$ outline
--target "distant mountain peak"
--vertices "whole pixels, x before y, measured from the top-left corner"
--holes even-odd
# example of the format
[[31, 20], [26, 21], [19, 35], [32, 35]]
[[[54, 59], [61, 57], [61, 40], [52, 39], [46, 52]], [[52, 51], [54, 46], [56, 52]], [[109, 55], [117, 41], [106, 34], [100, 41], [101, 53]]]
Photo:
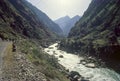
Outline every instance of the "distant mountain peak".
[[65, 18], [71, 18], [67, 15], [65, 16], [63, 17]]
[[62, 17], [61, 17], [55, 20], [56, 21], [60, 21], [64, 19], [65, 20], [67, 20], [72, 19], [67, 15]]
[[55, 23], [56, 23], [60, 26], [63, 31], [65, 36], [67, 36], [69, 32], [74, 25], [80, 18], [80, 17], [81, 16], [77, 15], [71, 18], [67, 15], [65, 16], [60, 18], [55, 21]]
[[77, 15], [71, 18], [75, 18], [78, 17], [79, 18], [81, 16]]

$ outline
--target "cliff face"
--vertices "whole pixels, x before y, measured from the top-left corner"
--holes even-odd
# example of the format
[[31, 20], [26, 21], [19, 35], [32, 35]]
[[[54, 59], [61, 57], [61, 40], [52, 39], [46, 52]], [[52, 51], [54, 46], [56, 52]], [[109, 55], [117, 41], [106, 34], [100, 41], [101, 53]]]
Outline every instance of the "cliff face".
[[76, 51], [82, 54], [96, 56], [94, 57], [99, 58], [106, 62], [108, 65], [114, 68], [117, 68], [118, 71], [118, 67], [120, 67], [118, 64], [120, 60], [120, 40], [120, 15], [119, 17], [120, 11], [120, 1], [118, 0], [92, 0], [92, 1], [89, 7], [85, 13], [84, 14], [82, 18], [76, 24], [72, 29], [70, 33], [69, 34], [69, 38], [64, 40], [61, 43], [61, 48], [64, 47], [65, 47], [65, 49], [69, 51], [72, 50], [71, 52], [76, 52]]
[[[43, 40], [43, 39], [45, 40], [52, 39], [56, 38], [56, 32], [61, 32], [61, 29], [60, 31], [58, 25], [55, 30], [54, 27], [55, 26], [52, 26], [48, 27], [49, 23], [47, 26], [45, 23], [46, 22], [40, 21], [43, 19], [39, 20], [41, 19], [39, 18], [37, 13], [35, 13], [35, 10], [32, 9], [33, 8], [37, 9], [36, 12], [37, 11], [43, 13], [40, 11], [39, 10], [31, 5], [31, 4], [24, 0], [3, 0], [1, 1], [0, 2], [0, 37], [3, 39], [16, 39], [21, 37], [24, 38], [36, 39]], [[54, 31], [57, 30], [57, 27], [58, 27], [58, 30], [59, 31]], [[48, 17], [44, 14], [47, 19]], [[39, 16], [42, 16], [40, 13]], [[49, 18], [50, 22], [53, 22], [50, 20]], [[32, 6], [28, 6], [29, 5], [30, 5]]]

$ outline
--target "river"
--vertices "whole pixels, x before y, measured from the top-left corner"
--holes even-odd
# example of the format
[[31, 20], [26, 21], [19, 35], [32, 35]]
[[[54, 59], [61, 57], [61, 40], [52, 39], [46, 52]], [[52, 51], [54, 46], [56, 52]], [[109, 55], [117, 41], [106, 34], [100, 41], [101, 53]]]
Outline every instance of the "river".
[[[71, 71], [76, 71], [80, 73], [80, 75], [81, 75], [87, 79], [89, 79], [91, 81], [120, 81], [120, 75], [114, 71], [107, 68], [93, 68], [87, 67], [83, 64], [80, 63], [80, 60], [83, 60], [84, 58], [77, 56], [77, 55], [65, 52], [65, 51], [60, 50], [59, 51], [57, 47], [58, 43], [54, 43], [56, 44], [51, 45], [47, 48], [44, 49], [44, 51], [50, 55], [54, 55], [57, 59], [58, 58], [60, 64], [64, 66], [65, 68], [70, 70]], [[63, 58], [60, 58], [60, 56], [63, 56]]]

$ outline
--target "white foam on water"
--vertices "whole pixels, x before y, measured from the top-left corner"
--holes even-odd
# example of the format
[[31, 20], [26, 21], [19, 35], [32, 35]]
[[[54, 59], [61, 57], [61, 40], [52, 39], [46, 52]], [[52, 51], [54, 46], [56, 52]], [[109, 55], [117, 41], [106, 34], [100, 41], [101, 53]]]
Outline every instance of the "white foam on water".
[[[120, 81], [120, 75], [114, 71], [107, 68], [89, 68], [84, 65], [80, 64], [79, 64], [81, 59], [82, 60], [85, 58], [79, 57], [77, 55], [65, 52], [66, 51], [58, 50], [57, 47], [58, 44], [56, 43], [52, 45], [47, 48], [44, 49], [44, 51], [50, 55], [54, 55], [57, 59], [58, 58], [60, 64], [64, 66], [65, 68], [70, 70], [71, 71], [75, 71], [79, 72], [82, 76], [90, 80], [91, 81]], [[61, 55], [64, 57], [62, 58], [58, 57]]]

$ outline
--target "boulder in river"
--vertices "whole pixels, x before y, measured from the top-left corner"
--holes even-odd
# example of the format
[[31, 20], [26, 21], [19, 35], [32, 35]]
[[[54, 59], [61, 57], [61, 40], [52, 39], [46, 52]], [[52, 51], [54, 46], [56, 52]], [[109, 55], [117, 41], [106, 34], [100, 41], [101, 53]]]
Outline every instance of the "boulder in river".
[[58, 54], [54, 51], [53, 50], [53, 55], [57, 55]]
[[59, 58], [63, 58], [63, 55], [60, 55]]
[[47, 50], [47, 52], [50, 52], [50, 50]]
[[89, 63], [84, 66], [91, 68], [95, 68], [96, 67], [94, 63]]
[[82, 81], [88, 81], [90, 80], [86, 80], [82, 79], [84, 80], [79, 80]]
[[74, 71], [71, 71], [68, 75], [68, 79], [69, 77], [70, 81], [90, 81], [81, 76], [78, 72]]
[[84, 60], [80, 60], [80, 64], [86, 65], [84, 64], [88, 63]]
[[74, 71], [72, 71], [68, 74], [68, 79], [69, 77], [70, 81], [78, 81], [78, 80], [81, 76], [78, 72]]
[[53, 47], [49, 47], [49, 49], [53, 49]]

